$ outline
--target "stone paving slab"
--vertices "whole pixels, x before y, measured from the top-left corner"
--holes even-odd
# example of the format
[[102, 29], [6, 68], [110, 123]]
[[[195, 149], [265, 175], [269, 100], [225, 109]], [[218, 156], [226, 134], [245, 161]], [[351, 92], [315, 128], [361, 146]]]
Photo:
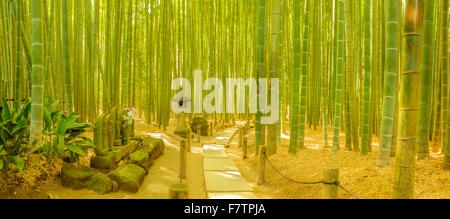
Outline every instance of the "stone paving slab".
[[205, 149], [203, 150], [204, 154], [204, 157], [207, 158], [217, 158], [226, 159], [227, 157], [227, 155], [224, 149]]
[[205, 178], [206, 190], [208, 193], [221, 192], [251, 192], [254, 190], [250, 186], [241, 175], [239, 172], [231, 171], [204, 171]]
[[204, 161], [204, 170], [207, 171], [239, 171], [238, 167], [235, 164], [231, 159], [215, 158], [206, 158], [205, 156]]
[[257, 199], [256, 195], [253, 193], [253, 189], [247, 181], [243, 178], [233, 160], [229, 158], [225, 150], [225, 147], [229, 147], [230, 143], [239, 130], [238, 128], [229, 128], [221, 133], [218, 137], [215, 138], [216, 142], [215, 144], [206, 144], [203, 146], [204, 158], [204, 173], [206, 189], [209, 199]]
[[223, 193], [219, 192], [217, 193], [208, 193], [208, 199], [247, 199], [257, 199], [258, 197], [252, 192], [227, 192]]
[[211, 144], [204, 144], [203, 147], [204, 150], [210, 149], [213, 150], [225, 150], [225, 149], [223, 145]]

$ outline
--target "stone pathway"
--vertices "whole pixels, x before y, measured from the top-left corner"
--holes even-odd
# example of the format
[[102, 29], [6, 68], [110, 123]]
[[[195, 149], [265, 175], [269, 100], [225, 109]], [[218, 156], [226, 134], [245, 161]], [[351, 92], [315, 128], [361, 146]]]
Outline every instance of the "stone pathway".
[[253, 189], [245, 179], [243, 178], [233, 160], [229, 158], [225, 150], [225, 147], [229, 147], [231, 140], [237, 133], [239, 129], [237, 128], [228, 128], [217, 137], [216, 138], [216, 144], [203, 145], [204, 159], [204, 173], [207, 195], [209, 199], [258, 199], [253, 192]]

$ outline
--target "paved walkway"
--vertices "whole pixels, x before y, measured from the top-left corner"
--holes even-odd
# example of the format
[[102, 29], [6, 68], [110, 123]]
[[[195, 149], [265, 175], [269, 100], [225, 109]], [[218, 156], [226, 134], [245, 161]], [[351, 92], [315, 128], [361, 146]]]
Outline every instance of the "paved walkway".
[[204, 159], [204, 175], [207, 195], [209, 199], [258, 199], [253, 192], [253, 189], [244, 178], [243, 178], [233, 160], [229, 158], [225, 150], [225, 147], [229, 147], [231, 140], [237, 133], [239, 129], [237, 128], [230, 128], [219, 134], [214, 144], [203, 145]]

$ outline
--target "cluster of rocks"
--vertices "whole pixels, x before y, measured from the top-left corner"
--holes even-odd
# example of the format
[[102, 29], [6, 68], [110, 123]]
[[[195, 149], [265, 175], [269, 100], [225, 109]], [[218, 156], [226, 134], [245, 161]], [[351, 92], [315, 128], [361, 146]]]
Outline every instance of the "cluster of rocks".
[[62, 167], [62, 177], [61, 181], [63, 186], [75, 189], [80, 189], [87, 188], [101, 194], [122, 190], [128, 192], [136, 193], [144, 178], [153, 162], [164, 153], [165, 145], [162, 139], [157, 139], [149, 137], [138, 138], [134, 137], [133, 127], [126, 124], [124, 117], [124, 112], [118, 108], [113, 108], [110, 114], [102, 115], [95, 121], [94, 136], [95, 152], [96, 156], [90, 159], [90, 167], [84, 166], [77, 166], [73, 164], [67, 163]]
[[115, 146], [112, 151], [104, 155], [97, 156], [92, 158], [90, 167], [81, 166], [77, 168], [75, 165], [67, 163], [63, 166], [61, 182], [63, 186], [75, 189], [89, 189], [101, 194], [104, 194], [120, 190], [133, 193], [138, 192], [140, 186], [149, 169], [155, 160], [164, 153], [165, 145], [162, 139], [156, 139], [149, 137], [145, 137], [141, 139], [130, 141], [128, 145], [124, 146]]

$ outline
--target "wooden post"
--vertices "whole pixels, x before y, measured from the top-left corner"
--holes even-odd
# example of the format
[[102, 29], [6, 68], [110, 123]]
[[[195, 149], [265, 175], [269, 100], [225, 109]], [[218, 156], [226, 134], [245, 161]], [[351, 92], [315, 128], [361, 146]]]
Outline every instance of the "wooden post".
[[264, 184], [265, 180], [265, 167], [266, 157], [265, 159], [266, 149], [267, 149], [266, 146], [260, 146], [260, 151], [258, 159], [257, 179], [257, 184], [260, 185]]
[[199, 125], [197, 128], [197, 142], [200, 143], [201, 141], [201, 128]]
[[[325, 167], [323, 173], [323, 181], [327, 183], [332, 183], [339, 182], [339, 168], [337, 167]], [[338, 186], [333, 184], [324, 184], [323, 188], [324, 196], [325, 199], [337, 199], [338, 197]]]
[[245, 136], [243, 138], [243, 147], [242, 145], [243, 151], [243, 159], [246, 159], [248, 155], [248, 144], [247, 146], [248, 142], [248, 138], [249, 137]]
[[192, 150], [192, 135], [191, 130], [192, 129], [188, 128], [187, 135], [187, 152], [191, 152]]
[[244, 129], [243, 127], [239, 127], [239, 147], [242, 147], [243, 145], [244, 130]]
[[187, 151], [186, 142], [184, 139], [182, 142], [181, 140], [180, 151], [180, 175], [179, 173], [180, 179], [180, 185], [181, 183], [183, 181], [181, 180], [186, 178], [186, 167]]
[[211, 137], [214, 136], [214, 122], [210, 122], [209, 125], [209, 134]]
[[169, 199], [189, 199], [189, 189], [188, 185], [184, 184], [174, 184], [176, 185], [171, 185], [169, 189]]

